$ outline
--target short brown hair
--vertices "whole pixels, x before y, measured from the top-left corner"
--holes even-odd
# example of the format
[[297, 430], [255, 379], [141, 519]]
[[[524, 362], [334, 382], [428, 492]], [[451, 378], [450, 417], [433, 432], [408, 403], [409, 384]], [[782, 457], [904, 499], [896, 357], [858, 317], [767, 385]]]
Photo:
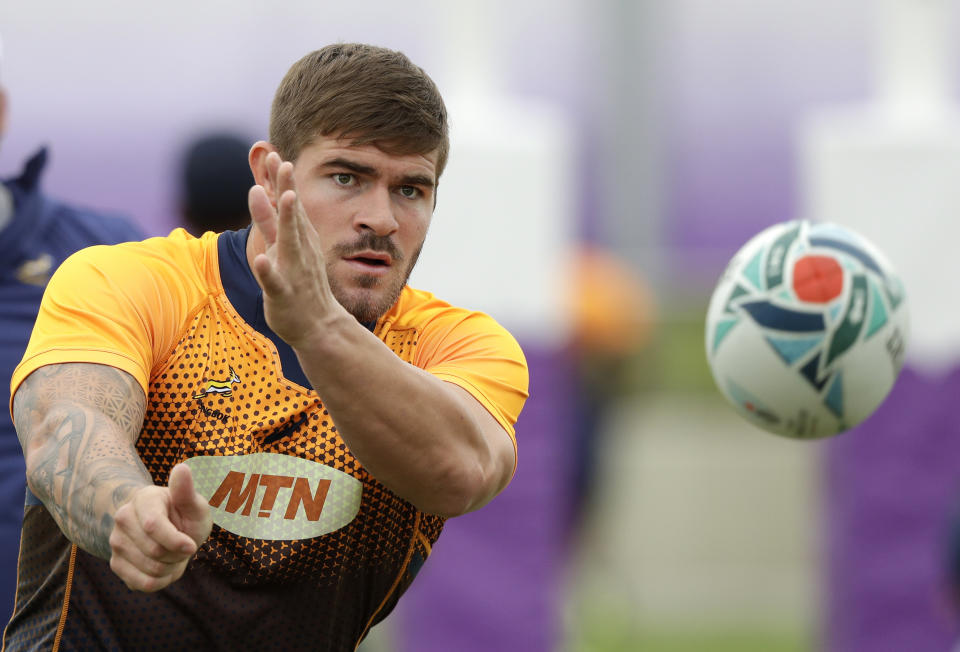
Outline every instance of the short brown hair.
[[438, 180], [445, 166], [449, 149], [447, 112], [442, 98], [433, 80], [403, 53], [371, 45], [339, 43], [311, 52], [293, 64], [279, 85], [272, 105], [268, 137], [284, 160], [295, 160], [303, 148], [318, 136], [340, 135], [352, 139], [353, 144], [373, 144], [387, 152], [403, 154], [425, 154], [436, 150], [438, 154], [436, 170]]

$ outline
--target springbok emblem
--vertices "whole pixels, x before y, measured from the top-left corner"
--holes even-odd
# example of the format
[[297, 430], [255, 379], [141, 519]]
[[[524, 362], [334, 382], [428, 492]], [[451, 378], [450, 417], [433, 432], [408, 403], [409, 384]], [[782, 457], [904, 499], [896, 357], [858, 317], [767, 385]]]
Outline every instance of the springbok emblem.
[[234, 369], [230, 365], [229, 369], [230, 377], [225, 380], [211, 380], [207, 382], [204, 389], [193, 396], [194, 399], [201, 399], [210, 394], [218, 394], [226, 398], [232, 397], [232, 389], [231, 385], [235, 383], [240, 383], [240, 378]]

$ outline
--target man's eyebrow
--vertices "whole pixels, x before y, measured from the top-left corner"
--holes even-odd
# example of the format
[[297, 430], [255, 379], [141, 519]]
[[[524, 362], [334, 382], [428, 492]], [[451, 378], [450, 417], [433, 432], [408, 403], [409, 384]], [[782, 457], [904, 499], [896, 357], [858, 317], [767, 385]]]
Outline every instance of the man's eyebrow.
[[[376, 168], [358, 163], [347, 158], [337, 157], [320, 163], [322, 168], [338, 168], [343, 169], [359, 174], [375, 177], [379, 176], [379, 172]], [[436, 182], [432, 176], [420, 174], [403, 175], [399, 180], [399, 185], [415, 185], [430, 188], [435, 188]]]
[[338, 157], [322, 162], [321, 167], [343, 168], [356, 173], [371, 176], [377, 176], [377, 169], [343, 158]]
[[400, 181], [401, 185], [411, 185], [422, 186], [428, 188], [433, 188], [435, 185], [435, 181], [431, 176], [419, 174], [413, 174], [401, 177]]

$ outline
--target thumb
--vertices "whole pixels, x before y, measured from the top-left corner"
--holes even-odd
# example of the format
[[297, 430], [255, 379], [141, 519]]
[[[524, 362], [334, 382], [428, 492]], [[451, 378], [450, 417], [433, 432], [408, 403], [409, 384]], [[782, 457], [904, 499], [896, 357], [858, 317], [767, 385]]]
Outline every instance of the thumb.
[[175, 523], [180, 530], [185, 532], [193, 538], [198, 544], [205, 540], [212, 526], [212, 518], [209, 507], [204, 497], [195, 491], [190, 467], [182, 463], [174, 466], [169, 477], [168, 487], [170, 494], [172, 517], [176, 519]]
[[194, 489], [191, 469], [185, 464], [181, 463], [174, 466], [170, 473], [168, 485], [169, 490], [173, 507], [179, 511], [181, 511], [185, 508], [189, 509], [196, 501], [196, 493]]

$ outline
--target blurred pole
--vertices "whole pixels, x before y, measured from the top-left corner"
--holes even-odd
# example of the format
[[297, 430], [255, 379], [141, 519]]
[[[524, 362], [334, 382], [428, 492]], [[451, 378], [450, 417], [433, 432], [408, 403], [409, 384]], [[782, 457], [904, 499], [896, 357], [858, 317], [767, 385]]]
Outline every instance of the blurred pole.
[[596, 74], [605, 77], [605, 92], [597, 100], [601, 149], [596, 165], [601, 169], [597, 186], [599, 218], [594, 236], [598, 244], [607, 246], [643, 273], [656, 290], [669, 281], [665, 252], [666, 230], [663, 223], [665, 170], [663, 108], [664, 88], [662, 74], [664, 53], [670, 52], [664, 41], [665, 24], [670, 11], [668, 4], [651, 0], [603, 0], [595, 5], [604, 15], [608, 38], [597, 45]]

